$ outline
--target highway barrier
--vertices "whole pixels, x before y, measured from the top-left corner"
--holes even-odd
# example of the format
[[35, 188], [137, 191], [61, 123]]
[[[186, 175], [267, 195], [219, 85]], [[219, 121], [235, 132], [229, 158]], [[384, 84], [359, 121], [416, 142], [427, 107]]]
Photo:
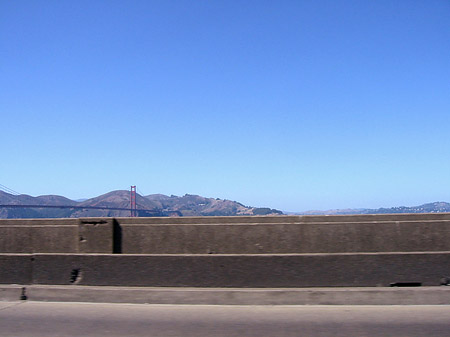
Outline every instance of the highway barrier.
[[297, 216], [118, 218], [42, 219], [0, 219], [0, 284], [171, 287], [240, 287], [244, 288], [297, 287], [319, 287], [438, 286], [450, 283], [450, 213], [408, 214], [321, 216]]

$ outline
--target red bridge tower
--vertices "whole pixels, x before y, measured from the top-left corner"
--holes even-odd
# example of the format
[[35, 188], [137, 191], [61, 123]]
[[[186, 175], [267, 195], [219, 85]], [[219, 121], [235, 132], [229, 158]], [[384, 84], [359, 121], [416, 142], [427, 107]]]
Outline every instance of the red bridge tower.
[[130, 216], [132, 217], [136, 217], [137, 215], [136, 195], [136, 186], [131, 186], [130, 195]]

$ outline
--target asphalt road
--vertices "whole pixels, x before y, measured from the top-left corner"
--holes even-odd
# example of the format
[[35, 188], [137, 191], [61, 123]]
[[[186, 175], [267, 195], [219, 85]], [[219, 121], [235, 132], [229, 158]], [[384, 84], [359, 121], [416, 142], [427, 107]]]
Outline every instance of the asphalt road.
[[441, 337], [450, 336], [450, 306], [246, 306], [166, 305], [115, 304], [80, 303], [0, 302], [0, 336], [61, 336], [156, 336], [198, 337], [237, 336], [241, 337], [252, 336], [274, 336], [278, 337], [291, 336], [409, 336], [437, 336]]

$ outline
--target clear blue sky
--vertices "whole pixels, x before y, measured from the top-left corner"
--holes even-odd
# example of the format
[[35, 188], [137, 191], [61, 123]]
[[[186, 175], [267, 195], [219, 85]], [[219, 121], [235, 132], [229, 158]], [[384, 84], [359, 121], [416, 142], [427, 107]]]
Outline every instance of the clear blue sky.
[[95, 196], [134, 185], [144, 194], [159, 193], [181, 195], [186, 193], [239, 201], [247, 205], [272, 207], [288, 211], [341, 208], [409, 206], [435, 201], [450, 201], [450, 2], [446, 0], [426, 0], [212, 1], [111, 1], [0, 1], [0, 81], [1, 143], [0, 183], [22, 193], [33, 195], [58, 194], [75, 199]]

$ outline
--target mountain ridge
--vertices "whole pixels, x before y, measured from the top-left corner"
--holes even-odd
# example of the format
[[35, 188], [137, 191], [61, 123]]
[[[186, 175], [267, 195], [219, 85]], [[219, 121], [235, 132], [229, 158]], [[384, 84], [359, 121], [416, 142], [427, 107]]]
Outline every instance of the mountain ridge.
[[[136, 198], [138, 209], [138, 216], [228, 216], [251, 215], [280, 215], [284, 214], [297, 215], [381, 214], [396, 213], [427, 213], [450, 212], [450, 203], [439, 201], [411, 207], [403, 206], [377, 209], [365, 208], [351, 209], [313, 210], [301, 212], [284, 212], [266, 207], [256, 207], [246, 206], [238, 202], [225, 199], [203, 197], [198, 195], [188, 194], [181, 196], [158, 194], [151, 194], [144, 197], [137, 193]], [[47, 205], [125, 208], [130, 208], [130, 191], [122, 190], [115, 190], [92, 198], [76, 201], [57, 195], [43, 195], [35, 197], [23, 194], [15, 195], [0, 191], [0, 205]], [[1, 207], [0, 212], [0, 218], [34, 218], [99, 217], [125, 217], [130, 216], [130, 211], [126, 210], [90, 209], [27, 208], [9, 208]]]
[[[198, 195], [186, 194], [181, 197], [172, 195], [154, 194], [143, 196], [136, 194], [137, 216], [226, 216], [249, 215], [271, 215], [284, 214], [280, 211], [275, 209], [246, 206], [238, 202], [224, 199], [203, 197]], [[0, 205], [48, 205], [88, 207], [130, 208], [130, 191], [122, 190], [115, 190], [95, 197], [80, 201], [72, 200], [62, 196], [50, 195], [33, 197], [28, 195], [13, 195], [0, 190]], [[130, 211], [126, 210], [96, 209], [73, 209], [67, 208], [63, 209], [51, 208], [13, 208], [1, 207], [0, 212], [0, 218], [42, 218], [69, 217], [73, 218], [80, 217], [125, 217], [130, 216]]]
[[423, 204], [418, 206], [404, 206], [385, 208], [371, 209], [373, 208], [343, 209], [335, 209], [323, 211], [315, 210], [308, 211], [302, 212], [288, 212], [289, 214], [304, 215], [325, 215], [366, 214], [381, 214], [422, 213], [431, 213], [450, 212], [450, 203], [440, 201]]

